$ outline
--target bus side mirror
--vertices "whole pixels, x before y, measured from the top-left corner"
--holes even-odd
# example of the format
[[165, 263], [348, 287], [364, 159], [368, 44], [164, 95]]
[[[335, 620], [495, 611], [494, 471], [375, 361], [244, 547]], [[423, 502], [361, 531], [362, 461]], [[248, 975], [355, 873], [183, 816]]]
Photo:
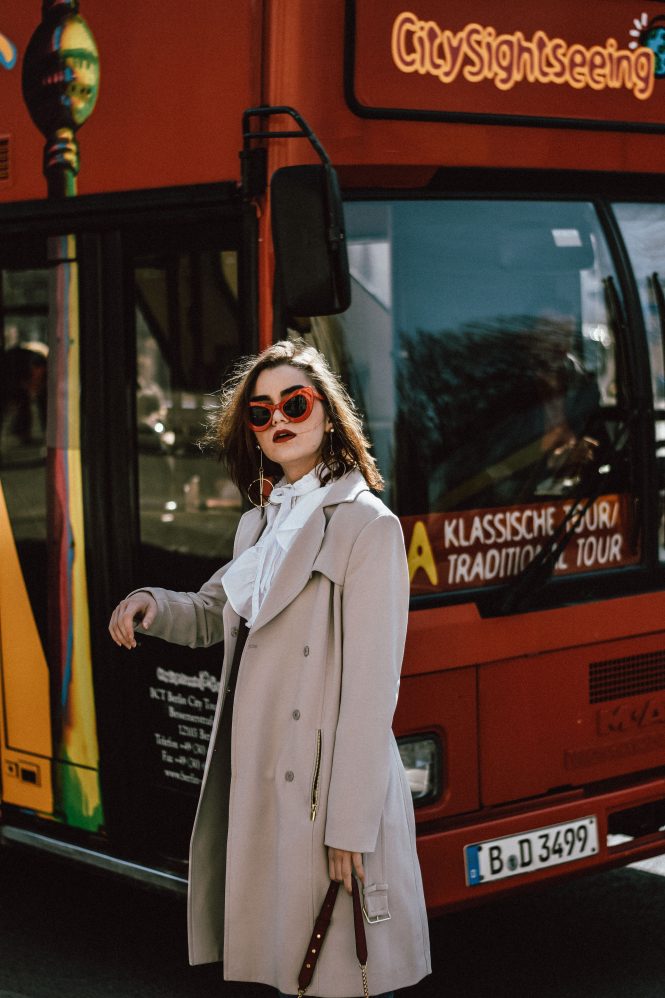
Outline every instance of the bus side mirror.
[[280, 285], [284, 307], [288, 315], [306, 317], [341, 313], [350, 306], [351, 294], [342, 202], [336, 173], [330, 166], [317, 164], [281, 168], [274, 173], [271, 180], [271, 200], [272, 230], [276, 264], [276, 278]]

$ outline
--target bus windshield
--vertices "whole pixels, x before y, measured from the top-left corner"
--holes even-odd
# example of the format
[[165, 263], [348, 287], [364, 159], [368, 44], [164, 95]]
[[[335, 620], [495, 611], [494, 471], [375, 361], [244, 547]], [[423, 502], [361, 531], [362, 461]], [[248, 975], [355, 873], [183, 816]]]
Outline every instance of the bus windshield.
[[573, 503], [584, 499], [584, 517], [554, 573], [563, 574], [623, 566], [639, 559], [635, 531], [631, 529], [631, 480], [627, 429], [630, 393], [618, 331], [621, 302], [614, 267], [595, 208], [589, 203], [557, 201], [399, 200], [347, 204], [347, 232], [353, 287], [353, 304], [342, 320], [335, 360], [364, 411], [375, 454], [386, 483], [386, 498], [402, 519], [412, 558], [413, 592], [444, 591], [502, 583], [519, 574], [556, 531]]

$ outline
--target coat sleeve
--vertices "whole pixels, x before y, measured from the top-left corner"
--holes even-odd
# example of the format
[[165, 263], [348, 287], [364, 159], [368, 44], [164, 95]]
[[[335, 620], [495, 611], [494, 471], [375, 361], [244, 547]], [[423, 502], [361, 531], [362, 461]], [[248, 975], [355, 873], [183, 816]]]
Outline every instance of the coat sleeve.
[[387, 511], [370, 522], [361, 530], [351, 550], [342, 593], [342, 680], [340, 706], [334, 746], [325, 835], [325, 845], [357, 852], [374, 852], [389, 779], [392, 734], [391, 727], [397, 699], [408, 617], [409, 581], [403, 534], [398, 519]]
[[[157, 616], [148, 630], [144, 631], [139, 624], [135, 629], [170, 642], [191, 647], [207, 647], [223, 640], [223, 612], [227, 599], [222, 583], [223, 576], [234, 561], [230, 561], [213, 575], [198, 592], [179, 592], [157, 587], [141, 587], [133, 592], [148, 592], [156, 601], [158, 608]], [[252, 510], [243, 515], [239, 522], [234, 541], [233, 559], [237, 556], [243, 545], [244, 529], [248, 526], [252, 530], [252, 518], [256, 511]]]
[[158, 609], [157, 615], [148, 630], [144, 631], [140, 624], [135, 627], [138, 631], [181, 645], [186, 645], [193, 648], [212, 645], [223, 640], [223, 611], [226, 600], [226, 594], [222, 585], [222, 578], [230, 564], [218, 569], [198, 592], [179, 592], [156, 587], [143, 587], [133, 592], [147, 592], [155, 599]]

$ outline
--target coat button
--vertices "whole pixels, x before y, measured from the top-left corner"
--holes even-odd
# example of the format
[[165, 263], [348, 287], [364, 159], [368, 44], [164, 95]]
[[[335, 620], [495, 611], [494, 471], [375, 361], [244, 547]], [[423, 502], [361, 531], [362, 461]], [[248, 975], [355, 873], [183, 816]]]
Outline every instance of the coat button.
[[288, 782], [293, 782], [294, 778], [294, 774], [293, 771], [288, 770], [290, 771], [286, 771], [285, 776], [285, 780]]
[[231, 630], [231, 635], [232, 637], [236, 637], [238, 633], [238, 629], [237, 627], [233, 627]]
[[296, 709], [292, 712], [292, 718], [295, 720], [299, 720], [301, 716], [300, 710]]
[[309, 646], [305, 646], [303, 652], [303, 653], [305, 657], [309, 656], [310, 652]]

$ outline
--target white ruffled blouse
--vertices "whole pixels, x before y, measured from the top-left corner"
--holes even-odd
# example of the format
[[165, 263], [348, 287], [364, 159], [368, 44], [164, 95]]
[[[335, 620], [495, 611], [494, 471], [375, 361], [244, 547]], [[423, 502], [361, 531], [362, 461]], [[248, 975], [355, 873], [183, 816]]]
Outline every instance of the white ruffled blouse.
[[277, 572], [299, 531], [311, 515], [323, 502], [332, 485], [321, 485], [317, 467], [291, 485], [283, 479], [275, 486], [270, 494], [270, 504], [266, 507], [267, 523], [257, 543], [240, 554], [223, 576], [222, 583], [228, 599], [236, 613], [246, 619], [247, 626], [251, 627], [256, 617]]

